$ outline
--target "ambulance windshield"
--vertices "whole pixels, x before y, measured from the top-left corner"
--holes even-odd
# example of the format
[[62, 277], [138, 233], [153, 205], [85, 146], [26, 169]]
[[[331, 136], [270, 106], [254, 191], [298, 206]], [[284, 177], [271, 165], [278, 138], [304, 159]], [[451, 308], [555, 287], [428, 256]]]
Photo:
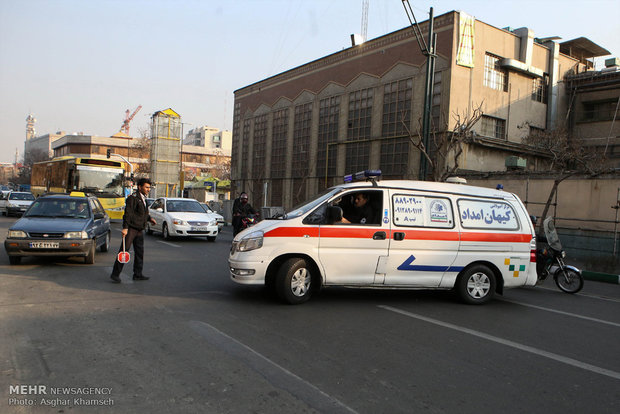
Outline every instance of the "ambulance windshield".
[[291, 211], [287, 213], [284, 217], [284, 219], [291, 219], [296, 218], [305, 214], [321, 204], [326, 201], [334, 195], [342, 191], [344, 189], [337, 187], [333, 188], [330, 188], [317, 195], [316, 197], [297, 206]]

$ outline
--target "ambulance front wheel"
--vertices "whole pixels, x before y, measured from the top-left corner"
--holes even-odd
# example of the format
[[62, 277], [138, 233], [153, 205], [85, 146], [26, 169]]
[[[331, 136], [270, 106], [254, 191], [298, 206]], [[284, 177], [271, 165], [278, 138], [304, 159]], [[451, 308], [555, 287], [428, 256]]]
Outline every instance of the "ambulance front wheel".
[[465, 270], [458, 278], [456, 288], [457, 292], [463, 301], [469, 304], [483, 304], [491, 300], [494, 294], [496, 286], [495, 274], [486, 265], [475, 265]]
[[280, 299], [290, 304], [299, 304], [305, 302], [310, 298], [312, 291], [312, 268], [304, 258], [290, 258], [281, 265], [278, 271], [276, 279], [276, 291]]

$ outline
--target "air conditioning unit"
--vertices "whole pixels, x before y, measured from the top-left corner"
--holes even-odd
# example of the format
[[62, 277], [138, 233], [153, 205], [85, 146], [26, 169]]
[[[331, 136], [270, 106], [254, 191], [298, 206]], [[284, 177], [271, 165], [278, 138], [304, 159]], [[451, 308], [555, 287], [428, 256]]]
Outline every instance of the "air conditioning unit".
[[526, 159], [515, 156], [508, 156], [505, 161], [505, 165], [508, 170], [521, 170], [525, 169], [527, 164]]
[[620, 66], [620, 58], [616, 57], [612, 57], [614, 58], [609, 58], [605, 60], [605, 64], [606, 68], [614, 67], [616, 66]]

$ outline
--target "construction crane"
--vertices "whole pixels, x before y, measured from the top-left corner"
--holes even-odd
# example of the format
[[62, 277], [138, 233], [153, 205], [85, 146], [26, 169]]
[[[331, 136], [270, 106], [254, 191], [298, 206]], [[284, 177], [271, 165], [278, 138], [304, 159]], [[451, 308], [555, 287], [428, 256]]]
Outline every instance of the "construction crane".
[[142, 107], [142, 105], [139, 105], [130, 116], [130, 111], [128, 108], [125, 112], [125, 119], [120, 129], [120, 132], [124, 132], [125, 134], [129, 135], [129, 129], [131, 120], [132, 120]]
[[361, 30], [362, 42], [366, 42], [367, 40], [368, 15], [369, 1], [370, 0], [362, 0], [362, 13]]

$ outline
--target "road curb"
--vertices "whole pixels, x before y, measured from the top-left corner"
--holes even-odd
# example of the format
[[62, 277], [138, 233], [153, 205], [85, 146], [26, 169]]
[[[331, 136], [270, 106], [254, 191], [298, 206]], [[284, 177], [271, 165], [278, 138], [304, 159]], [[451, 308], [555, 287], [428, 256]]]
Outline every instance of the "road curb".
[[589, 280], [602, 282], [616, 284], [620, 284], [620, 275], [618, 275], [603, 273], [587, 271], [583, 270], [582, 273], [584, 279]]

